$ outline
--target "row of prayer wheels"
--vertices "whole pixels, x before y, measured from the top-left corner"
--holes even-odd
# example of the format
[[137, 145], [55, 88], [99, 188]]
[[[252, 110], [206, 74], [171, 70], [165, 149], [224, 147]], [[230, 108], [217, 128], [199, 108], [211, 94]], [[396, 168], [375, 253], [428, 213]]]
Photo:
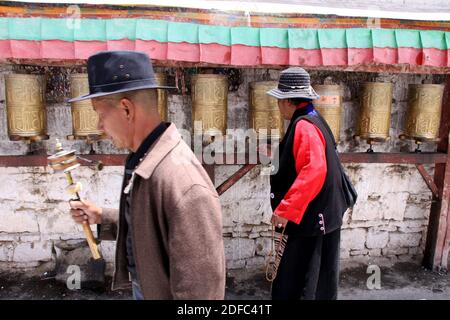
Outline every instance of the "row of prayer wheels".
[[[26, 140], [33, 141], [48, 139], [45, 106], [45, 82], [43, 76], [37, 75], [12, 74], [6, 76], [6, 99], [8, 119], [8, 132], [11, 140]], [[214, 74], [199, 74], [192, 77], [193, 120], [202, 122], [202, 131], [214, 135], [226, 135], [228, 96], [228, 80], [226, 76]], [[424, 141], [437, 141], [440, 121], [444, 86], [435, 84], [410, 84], [408, 92], [408, 109], [405, 133], [400, 138], [412, 139], [418, 144]], [[368, 143], [383, 141], [389, 138], [390, 123], [393, 87], [391, 83], [371, 82], [362, 84], [360, 121], [357, 130], [357, 136], [368, 141]], [[284, 131], [283, 120], [280, 115], [276, 99], [266, 95], [267, 91], [277, 86], [277, 81], [250, 82], [249, 104], [250, 108], [249, 127], [255, 129], [260, 137], [264, 135], [273, 136], [272, 131], [277, 132], [276, 136], [280, 137]], [[322, 98], [314, 101], [316, 108], [328, 123], [337, 141], [339, 141], [342, 109], [342, 88], [337, 85], [317, 85], [313, 87]], [[89, 100], [72, 103], [72, 116], [73, 134], [68, 139], [100, 139], [104, 134], [97, 129], [98, 118]], [[72, 98], [89, 92], [86, 74], [75, 74], [70, 77]], [[162, 118], [167, 122], [167, 94], [165, 90], [158, 90], [158, 108]], [[166, 74], [156, 73], [158, 84], [166, 85]]]
[[[6, 75], [5, 83], [6, 85], [6, 99], [7, 113], [8, 133], [11, 140], [39, 141], [48, 139], [47, 131], [47, 127], [45, 95], [45, 78], [41, 75], [17, 74]], [[93, 108], [90, 100], [75, 102], [71, 104], [72, 124], [73, 134], [66, 137], [71, 140], [76, 139], [82, 140], [95, 141], [103, 138], [105, 134], [97, 128], [98, 122], [98, 117]], [[89, 87], [87, 74], [72, 74], [70, 77], [70, 83], [71, 97], [75, 97], [89, 93]], [[158, 90], [158, 109], [164, 121], [167, 121], [167, 95], [165, 90]], [[166, 82], [166, 74], [156, 73], [156, 80], [163, 86]]]

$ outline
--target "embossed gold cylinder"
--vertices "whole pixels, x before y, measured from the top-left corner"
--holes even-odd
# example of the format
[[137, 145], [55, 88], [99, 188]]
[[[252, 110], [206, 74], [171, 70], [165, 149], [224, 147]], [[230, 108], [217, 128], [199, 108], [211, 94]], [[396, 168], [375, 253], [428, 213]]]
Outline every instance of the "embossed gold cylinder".
[[[159, 89], [157, 89], [158, 99], [158, 110], [161, 117], [164, 122], [166, 122], [168, 118], [167, 103], [167, 90]], [[160, 85], [165, 86], [167, 83], [167, 79], [165, 74], [163, 73], [155, 73], [155, 77], [158, 85]]]
[[[279, 110], [278, 104], [278, 100], [266, 94], [267, 91], [277, 87], [277, 81], [262, 81], [260, 82], [254, 82], [250, 83], [250, 125], [249, 127], [255, 130], [259, 138], [264, 138], [266, 137], [270, 139], [282, 137], [284, 132], [284, 122]], [[271, 133], [273, 129], [275, 132]]]
[[314, 90], [320, 95], [319, 99], [313, 101], [315, 109], [319, 112], [326, 121], [333, 133], [336, 142], [340, 142], [340, 133], [342, 113], [342, 90], [341, 86], [337, 85], [315, 85]]
[[40, 75], [20, 74], [11, 74], [5, 76], [6, 98], [8, 132], [10, 139], [15, 141], [22, 140], [36, 141], [48, 139], [47, 132], [47, 122], [45, 100], [45, 77]]
[[[95, 137], [100, 138], [103, 134], [102, 130], [98, 130], [98, 115], [94, 110], [90, 99], [71, 103], [71, 104], [73, 135], [68, 138], [82, 139], [86, 139], [90, 137]], [[74, 74], [70, 76], [71, 90], [71, 98], [84, 95], [89, 93], [88, 74]]]
[[391, 83], [371, 82], [362, 84], [361, 109], [359, 128], [359, 133], [360, 137], [369, 141], [382, 141], [389, 138], [390, 121], [391, 117], [392, 94], [393, 88]]
[[432, 84], [410, 84], [408, 92], [408, 107], [406, 125], [406, 136], [417, 141], [437, 141], [438, 137], [441, 117], [442, 104], [444, 89], [444, 85]]
[[194, 130], [197, 134], [200, 128], [194, 122], [201, 121], [202, 123], [201, 130], [211, 135], [226, 134], [227, 112], [228, 78], [224, 75], [210, 74], [199, 74], [192, 77], [192, 96], [193, 110]]

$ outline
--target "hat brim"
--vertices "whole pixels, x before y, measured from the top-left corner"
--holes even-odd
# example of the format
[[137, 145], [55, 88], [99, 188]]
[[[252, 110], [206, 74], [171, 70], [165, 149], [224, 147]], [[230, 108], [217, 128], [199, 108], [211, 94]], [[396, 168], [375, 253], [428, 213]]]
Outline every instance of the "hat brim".
[[110, 92], [101, 92], [92, 94], [88, 94], [80, 96], [67, 100], [69, 103], [81, 101], [95, 98], [100, 97], [111, 95], [124, 92], [145, 89], [177, 89], [176, 87], [170, 86], [148, 85], [137, 86], [139, 87], [126, 88]]
[[277, 99], [301, 98], [302, 98], [314, 100], [321, 98], [320, 97], [311, 86], [309, 90], [302, 90], [290, 91], [286, 92], [282, 91], [277, 88], [275, 88], [266, 92], [266, 94], [267, 94]]

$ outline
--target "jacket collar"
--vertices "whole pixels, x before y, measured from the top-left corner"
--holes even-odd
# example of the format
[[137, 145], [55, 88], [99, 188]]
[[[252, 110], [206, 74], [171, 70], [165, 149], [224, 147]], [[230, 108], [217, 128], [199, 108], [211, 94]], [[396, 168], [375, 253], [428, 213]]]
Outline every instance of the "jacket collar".
[[169, 126], [151, 148], [149, 152], [135, 171], [135, 173], [145, 179], [147, 179], [151, 176], [153, 172], [156, 167], [171, 150], [181, 141], [181, 137], [175, 125], [172, 122]]

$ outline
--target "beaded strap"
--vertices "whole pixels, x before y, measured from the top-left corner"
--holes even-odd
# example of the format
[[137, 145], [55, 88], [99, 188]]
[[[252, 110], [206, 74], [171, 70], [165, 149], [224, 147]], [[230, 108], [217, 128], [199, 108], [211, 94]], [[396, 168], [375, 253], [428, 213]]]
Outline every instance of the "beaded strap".
[[[275, 234], [275, 229], [272, 225], [272, 234], [271, 251], [269, 252], [267, 265], [266, 266], [266, 281], [273, 282], [277, 275], [277, 271], [283, 254], [286, 246], [288, 236], [284, 234], [285, 227], [276, 239]], [[276, 251], [274, 251], [275, 243], [277, 243], [276, 247]]]

